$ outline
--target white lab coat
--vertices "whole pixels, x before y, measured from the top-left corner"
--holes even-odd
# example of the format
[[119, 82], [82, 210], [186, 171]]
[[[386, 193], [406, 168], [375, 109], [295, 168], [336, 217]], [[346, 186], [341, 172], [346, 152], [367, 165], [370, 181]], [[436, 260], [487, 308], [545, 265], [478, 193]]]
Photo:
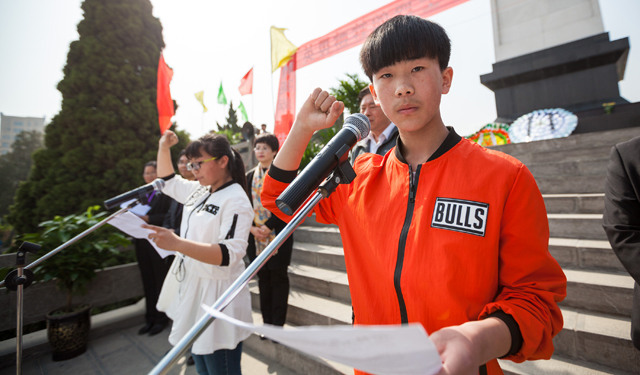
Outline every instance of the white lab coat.
[[[246, 193], [239, 184], [234, 183], [211, 193], [208, 187], [201, 186], [197, 181], [188, 181], [177, 175], [165, 182], [162, 192], [184, 205], [180, 232], [181, 237], [201, 243], [224, 244], [229, 251], [229, 266], [218, 266], [207, 264], [177, 253], [173, 263], [165, 279], [157, 305], [158, 310], [163, 311], [174, 321], [168, 341], [175, 346], [205, 313], [200, 304], [211, 306], [241, 274], [245, 269], [243, 261], [248, 243], [247, 241], [254, 213]], [[233, 349], [250, 335], [249, 332], [216, 319], [194, 343], [191, 353], [201, 355], [210, 354], [219, 349]], [[245, 286], [233, 301], [224, 309], [224, 313], [239, 320], [252, 323], [250, 292]]]

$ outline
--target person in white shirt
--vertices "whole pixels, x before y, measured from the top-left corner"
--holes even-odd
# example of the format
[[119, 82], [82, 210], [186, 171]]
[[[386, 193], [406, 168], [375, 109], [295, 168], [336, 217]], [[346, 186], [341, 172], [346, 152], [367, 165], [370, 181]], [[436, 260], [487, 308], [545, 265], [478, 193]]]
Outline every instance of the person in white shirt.
[[360, 113], [366, 115], [370, 122], [371, 126], [371, 130], [369, 136], [357, 143], [354, 147], [350, 155], [350, 162], [353, 164], [358, 155], [365, 153], [375, 153], [380, 155], [384, 155], [396, 145], [396, 140], [398, 133], [397, 127], [387, 118], [379, 104], [376, 104], [371, 94], [369, 87], [365, 87], [360, 93], [358, 99], [359, 99]]
[[[190, 161], [187, 168], [194, 173], [196, 181], [189, 181], [175, 174], [171, 160], [170, 147], [178, 143], [176, 134], [167, 130], [159, 142], [157, 174], [166, 181], [162, 192], [184, 205], [179, 236], [171, 229], [148, 225], [143, 226], [155, 231], [148, 237], [161, 248], [176, 251], [176, 257], [164, 282], [157, 306], [158, 310], [163, 311], [174, 321], [168, 341], [175, 346], [205, 313], [201, 305], [212, 305], [245, 270], [243, 259], [246, 253], [247, 241], [253, 219], [254, 213], [247, 195], [243, 161], [240, 154], [232, 148], [225, 136], [208, 134], [189, 144], [185, 152]], [[242, 343], [251, 333], [220, 320], [215, 320], [194, 343], [191, 350], [199, 375], [241, 374], [240, 361], [242, 350]], [[228, 315], [245, 322], [252, 323], [250, 292], [245, 286], [223, 312]]]

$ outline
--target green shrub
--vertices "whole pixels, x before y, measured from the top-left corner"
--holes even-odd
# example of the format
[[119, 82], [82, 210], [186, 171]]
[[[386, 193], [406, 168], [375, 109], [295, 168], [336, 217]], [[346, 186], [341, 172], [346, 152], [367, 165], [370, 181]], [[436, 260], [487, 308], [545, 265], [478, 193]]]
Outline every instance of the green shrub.
[[[87, 287], [96, 275], [96, 271], [114, 263], [114, 258], [123, 257], [119, 249], [130, 244], [130, 241], [122, 234], [110, 228], [99, 228], [69, 247], [59, 252], [32, 269], [37, 280], [47, 281], [55, 279], [57, 288], [67, 294], [67, 303], [64, 309], [68, 312], [71, 308], [73, 295], [81, 295], [86, 293]], [[32, 242], [42, 246], [39, 256], [43, 256], [103, 220], [108, 213], [104, 212], [93, 214], [101, 208], [97, 206], [91, 206], [82, 215], [56, 216], [53, 220], [42, 222], [39, 226], [42, 232], [19, 235], [19, 240]]]

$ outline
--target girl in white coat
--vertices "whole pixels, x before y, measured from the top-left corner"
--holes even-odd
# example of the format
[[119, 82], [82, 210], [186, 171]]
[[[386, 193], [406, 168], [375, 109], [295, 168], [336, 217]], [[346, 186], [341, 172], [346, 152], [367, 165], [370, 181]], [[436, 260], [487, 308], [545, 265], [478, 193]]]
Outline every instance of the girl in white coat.
[[[186, 154], [190, 161], [188, 167], [194, 174], [196, 181], [189, 181], [175, 174], [169, 148], [179, 142], [177, 136], [169, 130], [160, 138], [156, 173], [166, 181], [162, 192], [184, 205], [179, 237], [172, 230], [149, 225], [144, 226], [156, 231], [148, 237], [163, 249], [175, 250], [177, 254], [163, 285], [157, 307], [173, 320], [172, 330], [168, 340], [174, 346], [204, 314], [201, 304], [212, 305], [238, 277], [244, 270], [243, 258], [246, 252], [247, 240], [254, 214], [246, 193], [244, 167], [240, 154], [232, 148], [224, 136], [208, 134], [193, 142], [186, 148]], [[194, 343], [191, 350], [199, 375], [241, 374], [240, 361], [242, 350], [242, 342], [251, 333], [216, 319]], [[224, 313], [243, 321], [252, 322], [251, 305], [249, 290], [246, 286], [225, 309]]]

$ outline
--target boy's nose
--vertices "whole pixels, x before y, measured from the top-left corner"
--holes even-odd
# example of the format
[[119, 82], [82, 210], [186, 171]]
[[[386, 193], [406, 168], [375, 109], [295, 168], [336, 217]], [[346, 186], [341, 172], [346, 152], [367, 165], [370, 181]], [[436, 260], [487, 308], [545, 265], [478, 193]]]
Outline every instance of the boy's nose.
[[407, 84], [402, 84], [398, 86], [396, 90], [396, 96], [405, 96], [413, 94], [414, 91], [412, 86]]

